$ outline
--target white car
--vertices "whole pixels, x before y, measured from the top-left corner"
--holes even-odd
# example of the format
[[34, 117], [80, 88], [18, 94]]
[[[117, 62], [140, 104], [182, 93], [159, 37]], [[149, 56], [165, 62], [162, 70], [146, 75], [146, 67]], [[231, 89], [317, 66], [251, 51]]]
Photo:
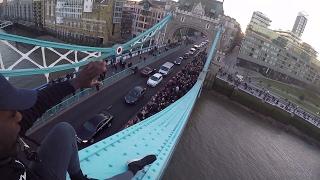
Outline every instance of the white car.
[[195, 49], [197, 49], [201, 46], [197, 45], [194, 45], [193, 48]]
[[150, 77], [147, 82], [147, 86], [148, 85], [152, 87], [155, 87], [156, 86], [161, 82], [163, 78], [162, 74], [158, 73], [156, 73]]
[[192, 55], [195, 53], [196, 49], [195, 48], [191, 48], [188, 53]]

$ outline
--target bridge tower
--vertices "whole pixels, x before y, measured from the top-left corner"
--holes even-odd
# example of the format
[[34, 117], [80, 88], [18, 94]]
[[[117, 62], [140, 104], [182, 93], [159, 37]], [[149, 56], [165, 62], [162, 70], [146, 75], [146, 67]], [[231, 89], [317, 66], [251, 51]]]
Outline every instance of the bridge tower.
[[213, 0], [179, 0], [179, 8], [186, 11], [190, 11], [194, 8], [193, 7], [200, 3], [203, 5], [204, 5], [205, 15], [209, 17], [216, 18], [220, 17], [218, 16], [224, 14], [223, 5], [223, 1]]
[[219, 18], [212, 18], [205, 15], [204, 6], [201, 2], [193, 7], [192, 11], [188, 11], [180, 9], [179, 7], [175, 7], [172, 13], [173, 13], [173, 18], [171, 22], [167, 27], [165, 39], [168, 40], [173, 40], [174, 36], [173, 36], [175, 32], [183, 28], [190, 28], [198, 31], [206, 35], [210, 41], [212, 41], [215, 34], [213, 33], [219, 24]]

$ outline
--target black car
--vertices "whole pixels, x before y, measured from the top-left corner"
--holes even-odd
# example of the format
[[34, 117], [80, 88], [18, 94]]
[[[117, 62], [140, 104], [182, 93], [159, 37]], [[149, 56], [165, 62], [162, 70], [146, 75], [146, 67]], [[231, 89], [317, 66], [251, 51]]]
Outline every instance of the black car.
[[102, 129], [106, 126], [110, 127], [112, 122], [113, 116], [107, 112], [103, 112], [93, 116], [92, 118], [84, 122], [81, 126], [77, 131], [77, 141], [80, 143], [92, 143], [94, 142], [94, 138], [98, 133], [102, 131]]
[[183, 55], [183, 58], [186, 59], [189, 57], [189, 53], [187, 53]]
[[140, 86], [137, 86], [135, 87], [129, 91], [129, 92], [124, 98], [126, 103], [129, 104], [133, 104], [139, 100], [139, 99], [143, 97], [146, 92], [146, 88], [144, 88]]

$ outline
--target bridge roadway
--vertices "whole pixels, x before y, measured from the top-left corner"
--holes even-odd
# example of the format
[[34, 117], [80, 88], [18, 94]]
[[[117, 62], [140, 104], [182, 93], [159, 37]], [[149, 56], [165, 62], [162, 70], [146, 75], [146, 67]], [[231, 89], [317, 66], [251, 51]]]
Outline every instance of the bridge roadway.
[[[95, 114], [107, 109], [114, 117], [111, 127], [107, 128], [100, 134], [95, 138], [96, 142], [99, 141], [120, 131], [127, 122], [131, 118], [150, 100], [152, 96], [164, 86], [168, 80], [184, 67], [191, 58], [187, 60], [183, 61], [180, 66], [175, 66], [171, 74], [164, 78], [164, 79], [156, 88], [147, 87], [146, 82], [148, 78], [146, 77], [141, 77], [140, 73], [131, 75], [122, 80], [118, 82], [112, 86], [101, 90], [88, 99], [84, 101], [80, 104], [77, 104], [72, 107], [56, 117], [48, 124], [41, 129], [32, 134], [31, 133], [31, 137], [40, 142], [46, 134], [52, 127], [55, 123], [64, 121], [72, 124], [75, 129], [79, 128], [83, 122], [91, 117]], [[127, 105], [124, 101], [124, 97], [128, 92], [131, 88], [138, 85], [148, 88], [145, 97], [138, 102], [134, 105]], [[181, 56], [189, 50], [192, 45], [188, 45], [190, 46], [183, 47], [176, 52], [169, 55], [150, 65], [149, 67], [158, 69], [164, 62], [168, 61], [172, 61]], [[80, 149], [85, 147], [83, 145]]]

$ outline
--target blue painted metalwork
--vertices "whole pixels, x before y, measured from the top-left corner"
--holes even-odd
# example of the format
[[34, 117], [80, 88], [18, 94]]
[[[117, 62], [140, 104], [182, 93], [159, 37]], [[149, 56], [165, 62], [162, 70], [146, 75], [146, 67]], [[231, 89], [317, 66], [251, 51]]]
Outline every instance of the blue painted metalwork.
[[137, 45], [140, 45], [156, 34], [159, 31], [172, 19], [172, 15], [168, 14], [165, 18], [151, 28], [129, 41], [124, 44], [120, 45], [116, 45], [111, 48], [100, 48], [74, 45], [52, 42], [34, 39], [29, 38], [5, 33], [0, 33], [0, 40], [11, 41], [22, 43], [29, 44], [36, 46], [44, 47], [49, 48], [55, 48], [71, 50], [76, 51], [80, 51], [99, 52], [104, 53], [98, 58], [89, 58], [88, 60], [77, 62], [70, 64], [59, 65], [52, 67], [44, 67], [40, 69], [39, 68], [19, 69], [14, 69], [10, 70], [0, 69], [0, 73], [7, 77], [21, 76], [39, 74], [46, 74], [54, 72], [77, 68], [85, 65], [92, 61], [101, 61], [106, 58], [111, 56], [115, 56], [117, 47], [122, 46], [124, 51], [128, 51]]
[[46, 67], [41, 69], [37, 68], [16, 69], [10, 70], [0, 70], [0, 72], [3, 76], [8, 77], [24, 76], [27, 75], [44, 74], [61, 71], [65, 70], [72, 69], [83, 66], [87, 64], [92, 61], [101, 61], [106, 58], [110, 56], [110, 54], [104, 54], [97, 58], [89, 58], [88, 60], [84, 61], [76, 62], [72, 64], [67, 64], [59, 65], [52, 67]]
[[126, 162], [131, 159], [144, 156], [148, 154], [157, 154], [157, 160], [151, 165], [146, 168], [135, 176], [134, 179], [160, 179], [164, 172], [168, 164], [185, 126], [191, 113], [197, 98], [201, 91], [202, 85], [212, 58], [215, 53], [216, 47], [221, 35], [221, 27], [217, 33], [214, 41], [212, 45], [202, 72], [200, 74], [198, 80], [191, 90], [187, 94], [171, 105], [162, 111], [137, 124], [126, 129], [118, 133], [84, 149], [79, 152], [81, 164], [81, 167], [85, 173], [92, 177], [100, 179], [104, 179], [126, 171]]
[[3, 40], [16, 42], [33, 45], [35, 46], [46, 47], [56, 48], [63, 49], [79, 51], [87, 51], [98, 52], [109, 53], [113, 51], [113, 49], [111, 48], [100, 48], [87, 46], [83, 46], [68, 44], [53, 42], [36, 39], [26, 37], [15, 35], [10, 34], [2, 32], [0, 34], [0, 39]]

